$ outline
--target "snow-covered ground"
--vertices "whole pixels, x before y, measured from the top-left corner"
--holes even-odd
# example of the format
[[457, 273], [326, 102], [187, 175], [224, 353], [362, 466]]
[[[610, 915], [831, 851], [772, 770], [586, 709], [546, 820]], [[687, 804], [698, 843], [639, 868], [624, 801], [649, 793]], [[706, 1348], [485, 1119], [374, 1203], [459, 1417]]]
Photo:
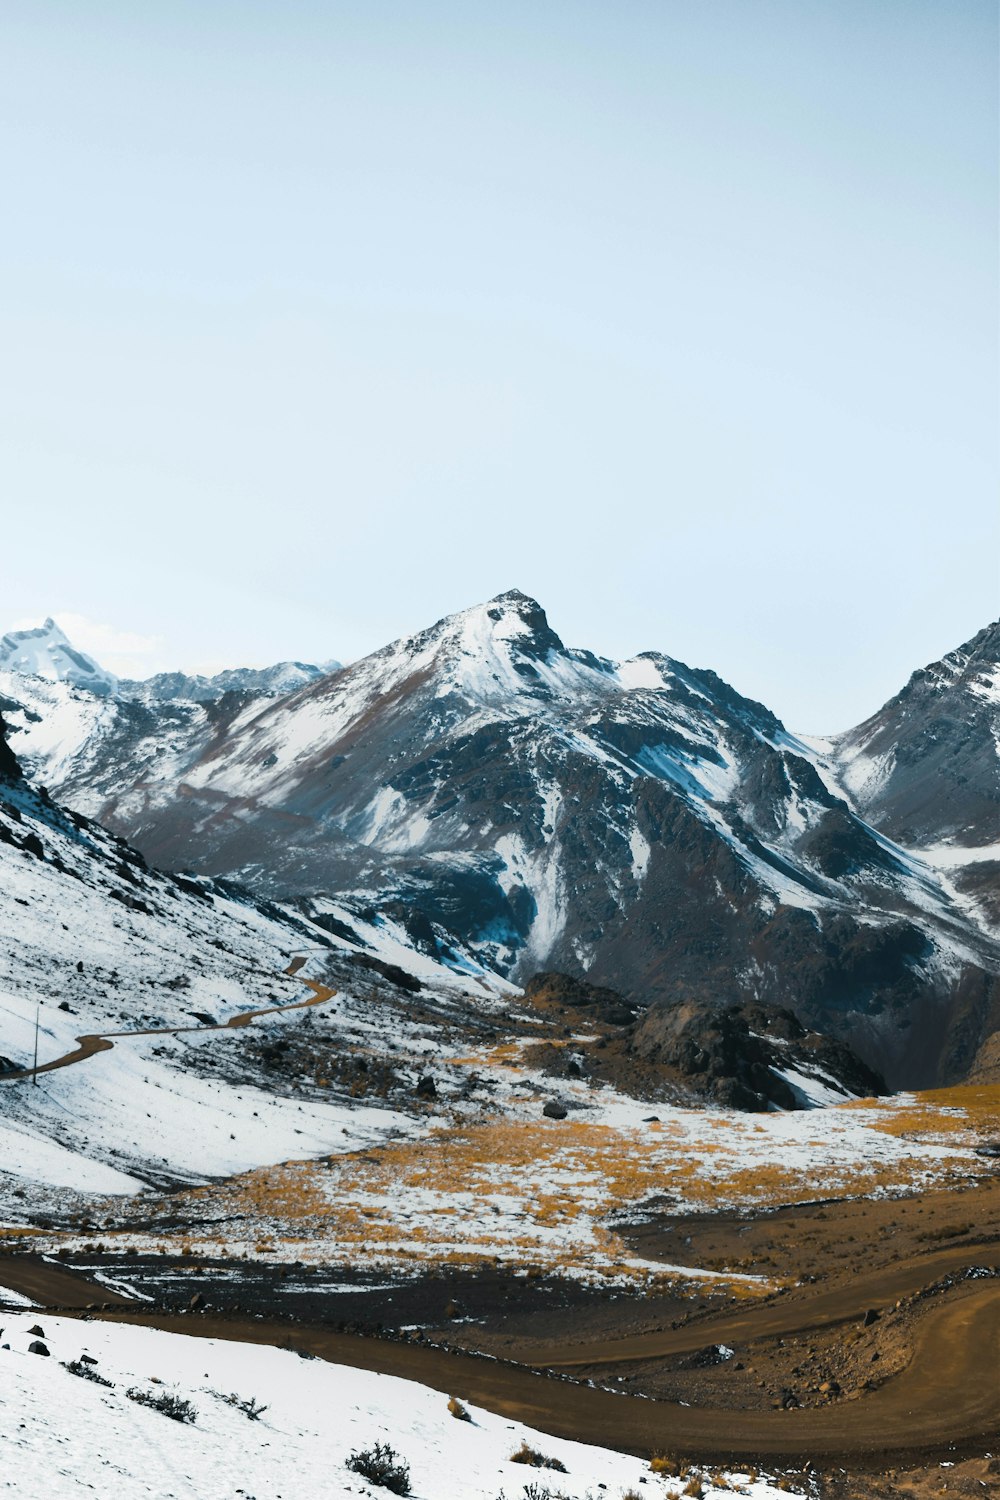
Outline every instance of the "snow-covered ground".
[[[388, 1495], [346, 1465], [350, 1454], [387, 1443], [408, 1466], [413, 1500], [519, 1500], [529, 1482], [567, 1500], [618, 1500], [631, 1491], [658, 1500], [680, 1493], [684, 1482], [655, 1479], [642, 1459], [549, 1436], [466, 1403], [472, 1421], [457, 1420], [448, 1411], [448, 1397], [413, 1382], [302, 1358], [292, 1352], [94, 1321], [42, 1318], [47, 1358], [28, 1352], [38, 1314], [5, 1312], [0, 1337], [0, 1396], [3, 1434], [0, 1488], [29, 1500], [75, 1500], [113, 1495], [118, 1500], [313, 1500], [326, 1495]], [[756, 1500], [778, 1500], [789, 1492], [762, 1478], [718, 1472], [718, 1488], [706, 1473], [706, 1500], [742, 1493]], [[177, 1421], [129, 1397], [129, 1389], [153, 1396], [175, 1394], [195, 1409], [194, 1422]], [[509, 1462], [523, 1442], [565, 1465], [565, 1473]], [[83, 1356], [108, 1385], [75, 1375], [64, 1367]], [[234, 1396], [267, 1407], [254, 1421], [226, 1398]]]
[[[440, 1266], [495, 1267], [516, 1275], [532, 1269], [593, 1284], [723, 1284], [750, 1294], [774, 1290], [774, 1282], [723, 1264], [702, 1265], [686, 1257], [681, 1236], [675, 1254], [655, 1263], [635, 1255], [628, 1244], [627, 1227], [645, 1217], [646, 1205], [669, 1202], [678, 1213], [773, 1206], [832, 1196], [884, 1196], [990, 1174], [991, 1160], [974, 1149], [996, 1127], [992, 1115], [979, 1120], [959, 1104], [926, 1103], [915, 1095], [801, 1112], [754, 1115], [642, 1103], [603, 1087], [592, 1091], [589, 1111], [585, 1083], [574, 1083], [562, 1093], [571, 1108], [565, 1121], [543, 1117], [536, 1092], [520, 1092], [526, 1077], [498, 1063], [493, 1073], [477, 1059], [477, 1070], [494, 1086], [488, 1107], [458, 1100], [428, 1118], [424, 1128], [368, 1151], [351, 1146], [323, 1158], [288, 1160], [157, 1202], [147, 1196], [95, 1205], [94, 1213], [117, 1253], [184, 1253], [213, 1261], [299, 1262], [350, 1271], [358, 1266], [402, 1277]], [[65, 1231], [37, 1239], [39, 1248], [85, 1250], [95, 1239], [93, 1231]], [[184, 1228], [163, 1231], [166, 1215], [176, 1216]]]

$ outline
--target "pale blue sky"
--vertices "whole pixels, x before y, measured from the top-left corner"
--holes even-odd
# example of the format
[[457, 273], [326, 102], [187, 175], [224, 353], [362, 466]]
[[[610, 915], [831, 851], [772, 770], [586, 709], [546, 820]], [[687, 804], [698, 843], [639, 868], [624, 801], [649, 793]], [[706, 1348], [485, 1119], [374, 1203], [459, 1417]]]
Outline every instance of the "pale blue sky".
[[4, 207], [0, 251], [0, 470], [5, 516], [0, 568], [0, 624], [69, 611], [114, 631], [130, 632], [133, 670], [354, 655], [512, 585], [537, 595], [566, 641], [620, 657], [653, 647], [716, 670], [806, 732], [839, 729], [871, 712], [918, 665], [960, 642], [998, 612], [997, 425], [997, 8], [984, 0], [680, 0], [519, 4], [176, 0], [161, 4], [7, 0], [0, 59]]

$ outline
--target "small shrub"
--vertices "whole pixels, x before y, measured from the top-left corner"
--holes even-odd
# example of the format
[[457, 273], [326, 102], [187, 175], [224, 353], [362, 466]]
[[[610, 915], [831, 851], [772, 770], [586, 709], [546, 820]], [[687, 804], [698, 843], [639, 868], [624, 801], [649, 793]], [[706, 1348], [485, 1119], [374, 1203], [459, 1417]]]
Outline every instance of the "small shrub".
[[113, 1382], [100, 1375], [93, 1365], [78, 1358], [68, 1362], [64, 1362], [64, 1368], [69, 1372], [74, 1375], [105, 1387], [114, 1389]]
[[154, 1392], [147, 1392], [138, 1387], [131, 1387], [125, 1392], [128, 1398], [138, 1403], [160, 1412], [174, 1420], [184, 1423], [195, 1423], [198, 1413], [191, 1402], [172, 1392], [166, 1390]]
[[650, 1459], [650, 1471], [654, 1474], [662, 1476], [677, 1477], [680, 1473], [680, 1465], [677, 1460], [667, 1455], [655, 1454]]
[[237, 1393], [233, 1392], [228, 1395], [223, 1395], [219, 1397], [226, 1403], [240, 1411], [251, 1420], [256, 1421], [267, 1410], [268, 1406], [257, 1402], [254, 1397], [244, 1398], [240, 1397]]
[[539, 1468], [547, 1468], [557, 1472], [567, 1473], [566, 1467], [560, 1460], [545, 1456], [539, 1451], [531, 1447], [523, 1440], [520, 1447], [510, 1458], [510, 1462], [524, 1464]]
[[700, 1478], [696, 1476], [692, 1476], [687, 1482], [681, 1494], [688, 1496], [695, 1497], [695, 1500], [702, 1500], [706, 1492]]
[[448, 1402], [448, 1412], [455, 1418], [462, 1421], [471, 1422], [472, 1419], [468, 1411], [460, 1400], [452, 1395]]
[[346, 1467], [394, 1494], [405, 1496], [410, 1494], [410, 1468], [388, 1444], [376, 1443], [371, 1449], [353, 1451], [346, 1461]]

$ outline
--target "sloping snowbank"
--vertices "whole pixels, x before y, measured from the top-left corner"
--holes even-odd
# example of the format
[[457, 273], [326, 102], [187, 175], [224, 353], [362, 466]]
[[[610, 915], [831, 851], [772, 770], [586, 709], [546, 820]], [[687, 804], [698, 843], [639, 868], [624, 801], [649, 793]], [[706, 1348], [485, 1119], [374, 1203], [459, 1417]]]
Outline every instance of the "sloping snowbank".
[[[588, 1493], [616, 1500], [641, 1482], [651, 1496], [665, 1493], [642, 1459], [552, 1437], [471, 1406], [472, 1422], [458, 1421], [447, 1412], [447, 1397], [413, 1382], [303, 1358], [272, 1348], [196, 1338], [130, 1326], [42, 1317], [50, 1359], [27, 1353], [38, 1314], [5, 1314], [0, 1351], [0, 1379], [4, 1440], [0, 1483], [9, 1493], [50, 1500], [114, 1495], [115, 1500], [312, 1500], [341, 1494], [388, 1495], [345, 1466], [351, 1452], [386, 1442], [410, 1465], [413, 1500], [496, 1500], [502, 1491], [517, 1500], [531, 1481], [569, 1500], [584, 1500]], [[195, 1406], [196, 1422], [185, 1424], [127, 1398], [129, 1387], [154, 1395], [172, 1391]], [[527, 1469], [508, 1460], [523, 1441], [564, 1463], [567, 1473]], [[110, 1387], [73, 1375], [63, 1366], [87, 1352]], [[254, 1422], [224, 1399], [232, 1393], [265, 1404], [267, 1410]], [[784, 1500], [776, 1487], [760, 1480], [739, 1487], [754, 1500]], [[717, 1500], [734, 1493], [729, 1484], [706, 1492]]]

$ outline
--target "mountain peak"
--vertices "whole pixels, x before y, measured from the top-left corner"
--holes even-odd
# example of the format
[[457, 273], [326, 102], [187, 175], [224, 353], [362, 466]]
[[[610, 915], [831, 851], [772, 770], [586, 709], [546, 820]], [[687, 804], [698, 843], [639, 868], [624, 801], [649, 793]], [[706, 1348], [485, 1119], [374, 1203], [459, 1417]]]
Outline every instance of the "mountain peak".
[[76, 649], [54, 619], [48, 616], [42, 625], [9, 632], [0, 638], [0, 670], [62, 682], [88, 690], [98, 696], [107, 697], [115, 692], [117, 679], [103, 668], [90, 656]]
[[517, 588], [512, 588], [497, 595], [488, 601], [489, 604], [508, 605], [517, 608], [526, 605], [533, 610], [539, 610], [541, 607], [536, 599]]
[[[485, 606], [487, 617], [497, 628], [492, 632], [509, 640], [516, 638], [517, 647], [524, 654], [543, 657], [553, 651], [564, 652], [565, 648], [561, 639], [550, 627], [545, 610], [535, 599], [516, 588], [492, 598]], [[515, 627], [512, 633], [509, 627], [512, 623]]]

